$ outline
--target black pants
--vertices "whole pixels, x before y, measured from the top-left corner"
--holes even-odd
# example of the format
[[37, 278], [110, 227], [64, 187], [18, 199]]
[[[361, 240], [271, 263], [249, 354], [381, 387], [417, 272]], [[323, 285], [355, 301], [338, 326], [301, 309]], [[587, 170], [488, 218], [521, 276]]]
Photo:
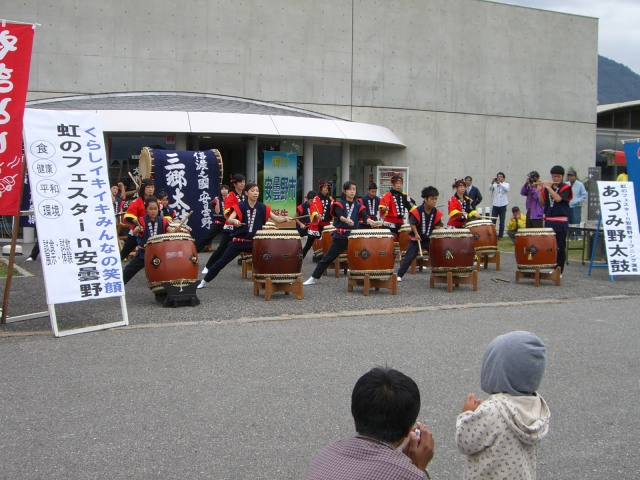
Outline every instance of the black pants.
[[[419, 246], [417, 241], [410, 240], [402, 263], [397, 273], [398, 277], [402, 278], [415, 258], [416, 258], [419, 253]], [[429, 244], [429, 239], [425, 240], [427, 241], [422, 242], [423, 253], [428, 252]]]
[[198, 253], [202, 251], [206, 246], [210, 244], [213, 239], [221, 232], [223, 231], [224, 223], [217, 224], [219, 223], [214, 223], [207, 233], [200, 241], [197, 245], [196, 249]]
[[231, 241], [230, 232], [227, 230], [223, 230], [218, 248], [214, 252], [207, 261], [206, 266], [207, 269], [210, 269], [213, 264], [219, 260], [222, 256], [226, 250], [228, 246]]
[[312, 247], [315, 240], [320, 238], [322, 237], [317, 237], [309, 235], [307, 235], [307, 239], [305, 244], [303, 248], [303, 258], [305, 257], [308, 252]]
[[32, 260], [36, 260], [39, 255], [40, 251], [38, 242], [36, 242], [29, 256]]
[[[505, 221], [507, 206], [492, 206], [492, 217], [498, 217], [499, 215], [500, 223], [498, 236], [499, 240], [503, 238], [505, 226]], [[498, 220], [493, 219], [494, 226]]]
[[252, 242], [230, 242], [222, 256], [210, 267], [204, 278], [205, 282], [209, 282], [217, 276], [219, 272], [235, 258], [243, 252], [252, 252]]
[[566, 251], [567, 237], [568, 231], [556, 231], [557, 251], [557, 266], [561, 268], [561, 273], [563, 272], [566, 261]]
[[128, 263], [123, 271], [123, 284], [127, 284], [131, 278], [141, 270], [145, 268], [144, 260], [143, 256], [137, 253], [129, 263]]
[[348, 246], [348, 238], [343, 239], [334, 237], [330, 246], [327, 252], [323, 257], [321, 261], [317, 264], [312, 275], [313, 278], [318, 279], [320, 278], [329, 265], [333, 263], [338, 256], [347, 250]]
[[138, 246], [137, 240], [137, 236], [127, 235], [127, 239], [125, 240], [124, 244], [120, 253], [121, 261], [127, 258], [127, 256]]
[[543, 223], [544, 223], [542, 219], [533, 219], [529, 218], [530, 216], [530, 209], [527, 213], [526, 224], [526, 228], [543, 228]]

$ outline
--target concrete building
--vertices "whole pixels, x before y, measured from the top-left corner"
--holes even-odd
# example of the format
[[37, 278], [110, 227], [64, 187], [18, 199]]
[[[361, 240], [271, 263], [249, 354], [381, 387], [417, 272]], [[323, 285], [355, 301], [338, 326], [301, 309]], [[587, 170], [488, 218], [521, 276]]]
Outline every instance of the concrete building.
[[[476, 0], [406, 0], [402, 1], [352, 0], [299, 1], [279, 0], [152, 2], [10, 0], [3, 13], [7, 19], [42, 24], [36, 30], [28, 106], [39, 108], [80, 108], [100, 110], [111, 145], [110, 157], [117, 169], [140, 144], [165, 142], [167, 148], [220, 148], [228, 171], [246, 170], [248, 178], [257, 178], [263, 149], [296, 149], [302, 157], [298, 170], [307, 191], [319, 176], [337, 173], [340, 182], [350, 176], [362, 188], [368, 166], [384, 165], [409, 167], [409, 193], [417, 197], [421, 188], [432, 183], [448, 198], [453, 179], [470, 174], [485, 196], [484, 207], [491, 203], [487, 186], [497, 171], [504, 171], [513, 185], [518, 187], [532, 168], [545, 174], [554, 163], [577, 168], [580, 174], [593, 164], [596, 125], [597, 51], [597, 19]], [[263, 131], [251, 123], [266, 115], [272, 118]], [[510, 204], [523, 204], [523, 199], [514, 192]], [[194, 128], [193, 114], [199, 112], [202, 122]]]

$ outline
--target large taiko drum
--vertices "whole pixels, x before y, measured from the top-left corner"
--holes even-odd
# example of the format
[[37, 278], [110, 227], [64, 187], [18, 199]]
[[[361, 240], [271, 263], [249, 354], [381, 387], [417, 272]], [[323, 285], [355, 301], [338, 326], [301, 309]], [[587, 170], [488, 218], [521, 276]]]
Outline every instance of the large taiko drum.
[[[336, 230], [333, 225], [327, 225], [329, 226], [324, 226], [321, 238], [323, 255], [327, 255], [326, 254], [333, 240], [333, 234]], [[347, 261], [347, 254], [340, 254], [338, 258], [341, 261]]]
[[363, 279], [367, 273], [371, 279], [382, 280], [386, 280], [393, 275], [395, 266], [394, 249], [394, 235], [387, 229], [358, 229], [350, 232], [348, 243], [347, 256], [350, 277], [357, 279]]
[[515, 256], [517, 267], [520, 271], [527, 272], [531, 272], [537, 269], [547, 271], [556, 269], [557, 263], [556, 257], [557, 253], [557, 248], [555, 232], [549, 228], [530, 228], [528, 229], [519, 229], [515, 236]]
[[303, 258], [301, 238], [296, 230], [258, 230], [253, 238], [252, 260], [253, 266], [253, 275], [257, 281], [263, 281], [269, 277], [273, 283], [291, 283], [301, 276]]
[[445, 276], [449, 271], [454, 276], [463, 276], [468, 275], [474, 270], [474, 248], [472, 236], [470, 230], [466, 229], [437, 229], [432, 231], [430, 236], [429, 257], [430, 266], [433, 275], [440, 276]]
[[324, 253], [322, 246], [322, 242], [321, 237], [316, 237], [313, 242], [312, 246], [314, 257], [318, 256], [322, 256]]
[[411, 231], [411, 227], [407, 224], [403, 224], [399, 229], [398, 234], [398, 242], [400, 251], [403, 256], [408, 248], [409, 244], [409, 235]]
[[166, 289], [162, 286], [162, 282], [168, 282], [172, 285], [178, 286], [185, 285], [197, 281], [198, 277], [198, 258], [194, 240], [189, 234], [181, 233], [170, 233], [152, 236], [145, 245], [145, 270], [150, 288], [155, 295], [161, 295], [166, 294]]
[[478, 255], [489, 255], [498, 251], [498, 241], [495, 226], [492, 221], [485, 219], [477, 220], [466, 222], [466, 228], [471, 231], [474, 246], [475, 250]]

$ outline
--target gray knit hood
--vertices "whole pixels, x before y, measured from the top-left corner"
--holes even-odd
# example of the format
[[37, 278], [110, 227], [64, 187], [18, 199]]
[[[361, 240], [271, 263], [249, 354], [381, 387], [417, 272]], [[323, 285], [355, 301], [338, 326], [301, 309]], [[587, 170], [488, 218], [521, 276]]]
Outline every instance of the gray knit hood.
[[538, 389], [544, 374], [546, 362], [546, 347], [540, 338], [532, 333], [524, 331], [515, 331], [497, 337], [489, 345], [484, 353], [481, 374], [481, 389], [489, 394], [506, 393], [517, 396], [534, 394]]

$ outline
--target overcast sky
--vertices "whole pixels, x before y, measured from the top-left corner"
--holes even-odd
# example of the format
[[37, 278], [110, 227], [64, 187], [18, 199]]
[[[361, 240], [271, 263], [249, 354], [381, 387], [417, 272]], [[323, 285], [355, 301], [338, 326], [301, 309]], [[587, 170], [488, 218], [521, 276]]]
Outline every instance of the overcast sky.
[[599, 54], [629, 67], [636, 73], [640, 74], [640, 0], [499, 0], [499, 3], [504, 3], [548, 10], [594, 17], [599, 19]]

